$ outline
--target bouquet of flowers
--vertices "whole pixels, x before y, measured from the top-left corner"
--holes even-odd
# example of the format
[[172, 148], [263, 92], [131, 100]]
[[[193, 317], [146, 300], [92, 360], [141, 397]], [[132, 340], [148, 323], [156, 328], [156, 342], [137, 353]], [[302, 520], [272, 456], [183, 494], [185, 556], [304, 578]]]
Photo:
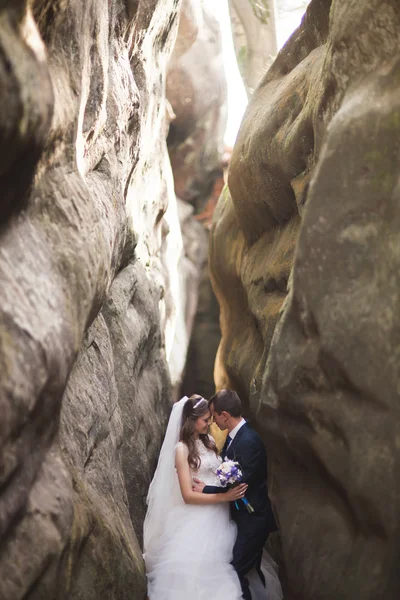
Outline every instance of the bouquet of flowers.
[[[233, 461], [226, 458], [216, 470], [216, 474], [221, 484], [224, 488], [228, 486], [233, 487], [238, 484], [242, 482], [243, 475], [242, 471], [238, 462]], [[241, 499], [249, 513], [255, 513], [253, 508], [245, 497]], [[235, 505], [237, 509], [239, 508], [236, 500]]]

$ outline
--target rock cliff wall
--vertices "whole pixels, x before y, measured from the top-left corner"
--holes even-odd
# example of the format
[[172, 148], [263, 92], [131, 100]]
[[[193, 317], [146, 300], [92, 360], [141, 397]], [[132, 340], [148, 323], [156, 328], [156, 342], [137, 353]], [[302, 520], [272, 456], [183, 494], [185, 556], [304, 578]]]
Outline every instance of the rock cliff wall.
[[397, 1], [313, 0], [299, 29], [290, 38], [252, 97], [233, 152], [228, 188], [220, 199], [212, 233], [211, 254], [212, 276], [221, 309], [222, 338], [216, 366], [217, 386], [230, 385], [239, 391], [265, 438], [270, 456], [270, 494], [280, 523], [284, 558], [292, 588], [306, 600], [367, 599], [393, 600], [399, 596], [400, 584], [397, 570], [400, 509], [397, 492], [400, 458], [396, 431], [399, 396], [398, 344], [400, 284], [399, 274], [399, 63], [400, 10]]
[[[0, 374], [0, 600], [145, 598], [145, 581], [140, 542], [146, 492], [159, 449], [173, 392], [180, 382], [197, 300], [196, 291], [200, 274], [199, 258], [192, 249], [199, 231], [189, 211], [177, 203], [166, 140], [172, 113], [166, 95], [168, 65], [176, 41], [180, 16], [188, 21], [193, 5], [175, 0], [33, 0], [3, 1], [0, 10], [0, 85], [2, 90], [0, 172]], [[178, 37], [175, 59], [195, 42], [197, 31], [189, 40]]]

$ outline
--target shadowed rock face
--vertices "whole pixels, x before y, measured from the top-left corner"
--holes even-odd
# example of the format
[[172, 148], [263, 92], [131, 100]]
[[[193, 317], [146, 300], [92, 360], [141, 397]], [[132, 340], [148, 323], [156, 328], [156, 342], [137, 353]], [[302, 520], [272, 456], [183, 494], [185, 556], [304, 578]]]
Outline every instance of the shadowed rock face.
[[214, 227], [211, 254], [214, 286], [220, 302], [223, 337], [217, 365], [217, 385], [231, 385], [240, 391], [266, 440], [270, 461], [270, 493], [280, 525], [284, 557], [291, 587], [306, 600], [363, 599], [395, 600], [400, 592], [398, 571], [399, 504], [398, 500], [399, 456], [396, 427], [398, 402], [399, 256], [398, 166], [399, 158], [399, 56], [400, 11], [397, 2], [313, 1], [299, 30], [292, 36], [252, 98], [233, 155], [228, 190], [221, 198]]
[[195, 42], [188, 48], [182, 48], [183, 42], [177, 44], [169, 66], [167, 82], [167, 96], [176, 117], [171, 124], [168, 139], [168, 147], [174, 174], [175, 190], [178, 197], [193, 204], [198, 212], [202, 211], [211, 193], [214, 182], [219, 173], [223, 148], [223, 139], [226, 123], [226, 100], [227, 94], [223, 63], [220, 26], [213, 13], [212, 4], [209, 0], [185, 2], [187, 18], [181, 21], [178, 40], [190, 41], [195, 31], [197, 35]]
[[9, 600], [51, 598], [144, 598], [145, 590], [144, 570], [138, 539], [145, 508], [144, 498], [161, 439], [170, 403], [170, 375], [166, 357], [174, 336], [174, 316], [170, 308], [180, 291], [170, 283], [176, 275], [182, 244], [166, 141], [168, 124], [164, 90], [166, 69], [177, 31], [179, 2], [172, 0], [107, 1], [37, 0], [32, 3], [11, 1], [2, 2], [0, 14], [0, 78], [2, 89], [0, 173], [1, 202], [0, 213], [0, 482], [0, 598]]
[[[6, 11], [2, 4], [0, 19], [0, 45], [2, 58], [0, 70], [2, 104], [0, 124], [0, 135], [2, 140], [0, 181], [2, 196], [0, 207], [0, 225], [26, 205], [29, 189], [37, 162], [43, 149], [50, 128], [53, 109], [53, 93], [43, 45], [30, 11], [26, 7], [26, 2], [18, 0]], [[37, 80], [42, 81], [40, 86], [34, 85]]]
[[[210, 258], [214, 288], [221, 307], [221, 327], [223, 335], [216, 364], [216, 386], [232, 385], [240, 391], [244, 401], [248, 399], [251, 380], [262, 378], [272, 335], [287, 288], [306, 190], [315, 161], [315, 141], [313, 121], [313, 103], [318, 97], [316, 87], [320, 73], [327, 30], [325, 14], [325, 31], [318, 17], [324, 6], [315, 6], [316, 15], [310, 11], [307, 25], [314, 35], [304, 36], [296, 55], [296, 42], [293, 38], [281, 53], [253, 96], [245, 115], [232, 156], [227, 188], [222, 195], [217, 208], [210, 249]], [[320, 24], [321, 31], [316, 30], [316, 23]]]

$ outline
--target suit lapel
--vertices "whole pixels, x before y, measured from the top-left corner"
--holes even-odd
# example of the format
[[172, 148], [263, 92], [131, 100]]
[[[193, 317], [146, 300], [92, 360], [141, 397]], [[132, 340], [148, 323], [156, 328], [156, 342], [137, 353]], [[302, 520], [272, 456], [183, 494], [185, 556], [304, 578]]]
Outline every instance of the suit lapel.
[[225, 451], [225, 455], [230, 459], [236, 460], [235, 459], [235, 449], [246, 428], [248, 427], [248, 423], [246, 422], [239, 430], [234, 438], [227, 451]]

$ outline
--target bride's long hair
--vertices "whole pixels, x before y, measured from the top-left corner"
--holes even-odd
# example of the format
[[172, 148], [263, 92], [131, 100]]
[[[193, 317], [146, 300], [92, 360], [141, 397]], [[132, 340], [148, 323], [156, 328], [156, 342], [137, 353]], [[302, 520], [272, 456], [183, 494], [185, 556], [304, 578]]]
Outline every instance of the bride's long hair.
[[[207, 400], [200, 396], [201, 395], [193, 394], [186, 402], [183, 409], [180, 433], [180, 441], [186, 444], [189, 452], [188, 457], [188, 463], [193, 470], [197, 470], [200, 466], [200, 459], [196, 445], [194, 436], [196, 420], [205, 414], [210, 410]], [[218, 456], [218, 451], [214, 442], [207, 434], [200, 434], [199, 438], [207, 449], [213, 450]]]

